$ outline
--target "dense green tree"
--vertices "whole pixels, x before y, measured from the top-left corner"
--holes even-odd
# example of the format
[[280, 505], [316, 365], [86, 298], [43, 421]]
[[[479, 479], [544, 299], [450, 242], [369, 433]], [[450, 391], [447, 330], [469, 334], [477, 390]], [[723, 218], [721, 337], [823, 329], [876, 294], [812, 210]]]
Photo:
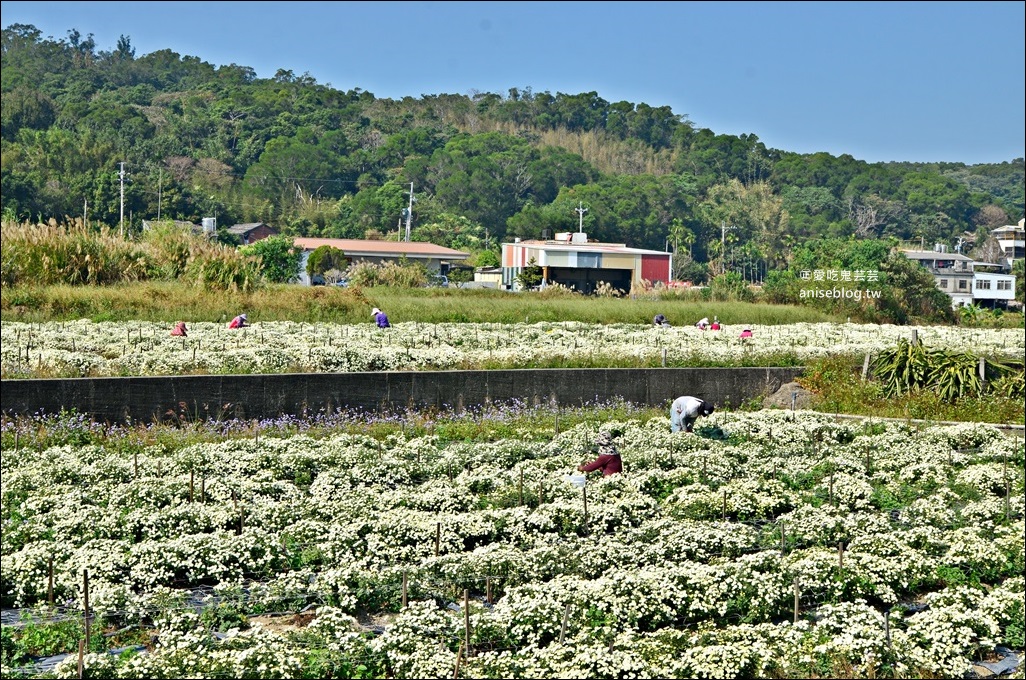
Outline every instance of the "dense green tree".
[[482, 248], [485, 235], [485, 230], [483, 226], [475, 223], [462, 216], [445, 213], [441, 213], [432, 221], [412, 229], [411, 238], [414, 241], [428, 242], [463, 251], [470, 251]]
[[298, 279], [302, 251], [294, 245], [291, 237], [280, 235], [276, 235], [255, 242], [239, 249], [242, 254], [248, 256], [258, 256], [260, 260], [259, 270], [262, 276], [268, 281], [274, 283], [291, 283]]
[[327, 245], [322, 245], [309, 254], [306, 264], [306, 274], [311, 277], [318, 274], [323, 274], [330, 270], [336, 270], [343, 271], [349, 266], [349, 261], [345, 254], [341, 249]]

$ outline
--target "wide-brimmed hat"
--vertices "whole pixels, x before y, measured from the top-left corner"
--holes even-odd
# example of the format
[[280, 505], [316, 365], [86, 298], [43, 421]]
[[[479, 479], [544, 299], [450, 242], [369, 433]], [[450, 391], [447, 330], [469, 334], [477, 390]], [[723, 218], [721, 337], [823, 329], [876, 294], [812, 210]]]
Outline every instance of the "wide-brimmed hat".
[[243, 320], [247, 320], [247, 315], [243, 313], [243, 314], [240, 315], [240, 318]]
[[382, 312], [381, 311], [381, 310], [375, 307], [375, 308], [372, 309], [372, 316], [376, 315]]

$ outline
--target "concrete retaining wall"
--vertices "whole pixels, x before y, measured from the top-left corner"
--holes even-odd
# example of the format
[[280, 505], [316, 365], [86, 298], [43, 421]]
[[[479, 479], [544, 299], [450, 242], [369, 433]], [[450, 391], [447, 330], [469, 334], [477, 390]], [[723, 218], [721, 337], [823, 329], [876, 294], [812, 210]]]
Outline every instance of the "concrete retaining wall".
[[23, 380], [2, 381], [2, 410], [7, 416], [73, 410], [107, 422], [146, 422], [170, 420], [180, 414], [191, 419], [224, 418], [272, 418], [283, 414], [302, 415], [345, 408], [375, 411], [409, 407], [466, 408], [486, 403], [517, 400], [564, 405], [581, 405], [619, 398], [642, 405], [666, 405], [675, 397], [687, 394], [706, 399], [722, 407], [771, 393], [801, 373], [802, 368], [763, 368], [554, 369], [468, 371], [198, 376], [180, 376]]

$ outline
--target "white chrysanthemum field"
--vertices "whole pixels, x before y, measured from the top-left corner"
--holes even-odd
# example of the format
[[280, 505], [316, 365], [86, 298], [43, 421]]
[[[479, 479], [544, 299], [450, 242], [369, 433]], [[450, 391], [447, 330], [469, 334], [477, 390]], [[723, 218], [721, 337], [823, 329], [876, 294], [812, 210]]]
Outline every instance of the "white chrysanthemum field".
[[[840, 423], [814, 412], [765, 411], [713, 413], [692, 434], [670, 433], [666, 418], [630, 415], [570, 421], [512, 418], [489, 439], [456, 436], [457, 429], [411, 427], [318, 434], [280, 426], [274, 434], [201, 441], [128, 431], [117, 437], [96, 437], [92, 424], [50, 421], [49, 445], [5, 429], [2, 468], [4, 677], [35, 671], [26, 635], [82, 639], [87, 587], [91, 639], [81, 658], [84, 677], [707, 678], [792, 677], [960, 677], [1005, 646], [1022, 649], [1024, 612], [1024, 442], [981, 424], [921, 428], [892, 422]], [[599, 428], [617, 433], [626, 471], [579, 487], [566, 480], [586, 458]], [[47, 673], [52, 677], [79, 677], [79, 656], [74, 653]], [[500, 423], [508, 415], [495, 408], [469, 416]]]

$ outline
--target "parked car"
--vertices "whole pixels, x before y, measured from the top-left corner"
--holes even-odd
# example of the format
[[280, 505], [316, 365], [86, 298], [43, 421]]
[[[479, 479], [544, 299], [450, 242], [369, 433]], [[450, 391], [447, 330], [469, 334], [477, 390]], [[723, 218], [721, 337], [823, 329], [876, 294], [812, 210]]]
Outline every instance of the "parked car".
[[438, 274], [433, 275], [429, 275], [427, 287], [438, 287], [449, 288], [449, 280], [446, 275]]

